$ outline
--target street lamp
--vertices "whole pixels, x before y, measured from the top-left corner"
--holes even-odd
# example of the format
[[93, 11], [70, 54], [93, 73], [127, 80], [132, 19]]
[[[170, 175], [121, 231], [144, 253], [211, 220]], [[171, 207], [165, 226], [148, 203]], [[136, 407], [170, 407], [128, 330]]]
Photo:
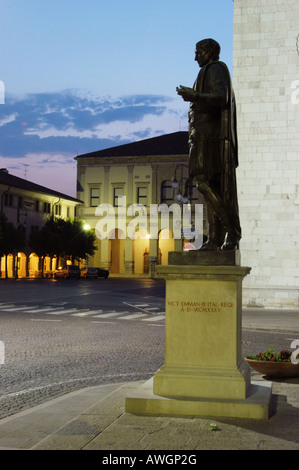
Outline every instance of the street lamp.
[[[175, 174], [173, 178], [172, 177], [172, 181], [171, 185], [173, 189], [178, 189], [178, 191], [176, 195], [176, 200], [185, 204], [192, 198], [192, 179], [189, 175], [189, 170], [188, 166], [184, 164], [181, 164], [176, 166], [175, 170]], [[178, 181], [177, 177], [177, 170], [180, 169], [180, 177]], [[186, 169], [188, 173], [188, 177], [187, 177], [183, 175], [184, 171], [184, 169]]]

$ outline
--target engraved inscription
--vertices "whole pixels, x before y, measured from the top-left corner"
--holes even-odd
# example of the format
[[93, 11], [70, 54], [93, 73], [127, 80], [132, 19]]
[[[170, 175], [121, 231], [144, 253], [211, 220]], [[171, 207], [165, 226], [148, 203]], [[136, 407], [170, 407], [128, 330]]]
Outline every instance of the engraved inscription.
[[219, 313], [225, 309], [234, 307], [232, 302], [215, 302], [209, 301], [205, 302], [205, 301], [200, 302], [196, 301], [178, 301], [168, 300], [168, 304], [169, 308], [174, 307], [182, 312], [196, 312], [215, 313]]

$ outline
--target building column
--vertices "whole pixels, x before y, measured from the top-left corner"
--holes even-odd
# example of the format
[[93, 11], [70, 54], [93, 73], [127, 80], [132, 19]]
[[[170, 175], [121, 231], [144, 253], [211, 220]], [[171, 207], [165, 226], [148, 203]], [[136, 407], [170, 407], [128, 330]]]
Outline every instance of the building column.
[[158, 165], [156, 164], [152, 164], [152, 196], [151, 200], [153, 204], [155, 204], [159, 203], [158, 200], [158, 192], [157, 181], [157, 177]]
[[133, 274], [134, 272], [133, 250], [133, 240], [128, 238], [126, 238], [125, 243], [125, 274]]
[[127, 165], [128, 175], [128, 179], [127, 198], [127, 206], [132, 205], [133, 203], [133, 173], [134, 165]]
[[105, 197], [101, 199], [105, 200], [105, 202], [109, 203], [109, 189], [110, 183], [109, 179], [110, 167], [109, 165], [105, 165], [104, 168], [105, 175], [104, 178], [104, 193]]
[[149, 244], [149, 273], [151, 278], [154, 278], [155, 276], [156, 266], [158, 262], [158, 239], [150, 239]]

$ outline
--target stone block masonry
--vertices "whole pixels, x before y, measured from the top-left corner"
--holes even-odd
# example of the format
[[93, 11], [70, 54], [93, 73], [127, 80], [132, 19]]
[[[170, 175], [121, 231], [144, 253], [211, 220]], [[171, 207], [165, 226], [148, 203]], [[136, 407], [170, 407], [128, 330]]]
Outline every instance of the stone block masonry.
[[243, 235], [240, 246], [243, 265], [252, 267], [251, 274], [243, 282], [243, 305], [298, 309], [299, 305], [299, 4], [298, 0], [234, 0], [233, 82], [238, 108], [239, 167], [237, 171], [240, 214]]

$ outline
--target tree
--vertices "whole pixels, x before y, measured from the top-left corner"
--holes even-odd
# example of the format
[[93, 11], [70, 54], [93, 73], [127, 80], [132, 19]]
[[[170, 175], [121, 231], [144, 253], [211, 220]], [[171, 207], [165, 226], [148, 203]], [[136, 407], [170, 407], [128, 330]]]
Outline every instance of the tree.
[[56, 230], [55, 223], [54, 225], [50, 219], [40, 230], [31, 233], [28, 242], [29, 246], [34, 252], [41, 260], [41, 277], [44, 278], [44, 260], [47, 255], [53, 257], [57, 253], [59, 253], [60, 240]]
[[[37, 232], [33, 232], [30, 237], [29, 245], [34, 252], [43, 259], [46, 256], [55, 256], [70, 259], [74, 262], [74, 260], [86, 259], [88, 255], [93, 255], [96, 249], [95, 243], [96, 237], [94, 233], [91, 229], [85, 231], [83, 222], [78, 220], [72, 220], [56, 219], [52, 216], [46, 223], [42, 229]], [[43, 275], [43, 267], [42, 269], [42, 277]]]
[[7, 255], [16, 253], [21, 250], [25, 248], [25, 235], [24, 231], [20, 228], [15, 228], [12, 223], [9, 223], [4, 213], [0, 212], [0, 257], [6, 256], [5, 265], [5, 277], [7, 278], [8, 274], [7, 269]]
[[65, 250], [64, 253], [66, 257], [71, 259], [73, 263], [75, 260], [86, 259], [89, 255], [93, 255], [97, 248], [95, 244], [96, 237], [92, 229], [85, 229], [83, 221], [76, 219], [74, 220], [66, 220], [63, 228], [64, 236], [64, 246]]

